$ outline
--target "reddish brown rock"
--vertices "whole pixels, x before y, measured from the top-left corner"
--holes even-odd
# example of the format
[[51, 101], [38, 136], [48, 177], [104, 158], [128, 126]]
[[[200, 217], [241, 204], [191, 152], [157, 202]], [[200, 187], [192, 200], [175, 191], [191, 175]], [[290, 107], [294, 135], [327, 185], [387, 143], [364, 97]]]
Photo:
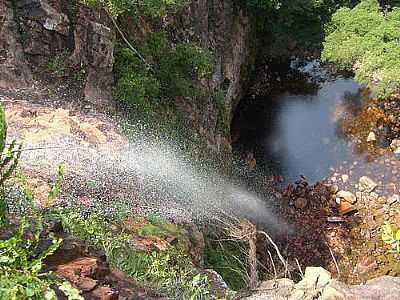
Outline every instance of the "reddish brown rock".
[[299, 197], [301, 198], [297, 198], [294, 203], [295, 207], [299, 209], [303, 209], [307, 206], [308, 202], [309, 201], [305, 198]]
[[357, 208], [351, 204], [345, 201], [341, 201], [339, 208], [339, 211], [341, 215], [346, 215], [354, 212], [357, 211]]
[[117, 292], [112, 290], [110, 287], [107, 287], [103, 286], [98, 288], [97, 288], [85, 296], [86, 299], [95, 300], [118, 300], [119, 297]]
[[378, 266], [376, 259], [374, 256], [369, 256], [363, 260], [359, 263], [357, 265], [355, 268], [355, 273], [357, 273], [361, 275], [369, 272], [376, 269]]

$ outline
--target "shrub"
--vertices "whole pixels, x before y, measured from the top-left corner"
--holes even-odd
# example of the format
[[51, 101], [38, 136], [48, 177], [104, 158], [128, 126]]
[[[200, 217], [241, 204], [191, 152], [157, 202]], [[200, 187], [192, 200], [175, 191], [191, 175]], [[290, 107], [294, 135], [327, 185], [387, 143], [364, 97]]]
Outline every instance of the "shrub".
[[353, 9], [343, 8], [339, 10], [333, 15], [332, 22], [327, 30], [328, 34], [324, 43], [324, 48], [322, 54], [322, 60], [334, 63], [342, 69], [354, 71], [355, 75], [355, 79], [368, 87], [380, 97], [388, 97], [400, 89], [400, 50], [400, 8], [394, 8], [390, 11], [382, 10], [377, 0], [364, 0]]
[[109, 14], [113, 16], [117, 16], [129, 13], [137, 14], [141, 14], [152, 17], [159, 17], [163, 15], [168, 11], [172, 9], [178, 9], [183, 6], [189, 1], [185, 0], [148, 0], [144, 1], [130, 0], [81, 0], [81, 4], [82, 3], [91, 7], [99, 6], [106, 10]]
[[26, 239], [24, 235], [29, 227], [29, 224], [26, 219], [22, 219], [18, 229], [14, 236], [6, 240], [0, 240], [0, 299], [57, 299], [55, 292], [51, 289], [51, 285], [57, 282], [56, 278], [50, 276], [52, 274], [40, 274], [43, 260], [57, 249], [61, 243], [60, 239], [53, 240], [52, 244], [48, 249], [41, 253], [37, 253], [37, 247], [39, 240], [40, 232], [33, 233], [30, 238]]
[[[131, 49], [121, 45], [116, 47], [114, 70], [116, 75], [117, 83], [114, 95], [117, 100], [129, 107], [134, 118], [143, 120], [150, 123], [173, 128], [172, 132], [184, 125], [176, 124], [181, 121], [175, 107], [175, 97], [194, 97], [197, 92], [193, 84], [194, 79], [209, 77], [212, 72], [212, 55], [191, 43], [182, 43], [173, 48], [169, 43], [165, 32], [158, 32], [150, 35], [139, 50], [146, 57], [146, 61], [151, 61], [151, 65], [146, 65]], [[172, 110], [173, 114], [167, 114]], [[170, 115], [176, 116], [171, 119]]]
[[6, 124], [5, 113], [3, 108], [0, 104], [0, 227], [6, 223], [6, 220], [8, 211], [7, 204], [5, 199], [4, 190], [4, 184], [7, 179], [9, 179], [16, 168], [21, 154], [21, 145], [17, 146], [14, 140], [9, 147], [5, 148], [6, 142], [6, 138], [7, 128]]
[[41, 234], [40, 228], [34, 232], [28, 232], [33, 228], [25, 217], [21, 219], [18, 229], [14, 235], [8, 239], [4, 240], [0, 240], [0, 299], [21, 300], [21, 299], [54, 300], [58, 299], [53, 287], [56, 286], [63, 291], [68, 300], [83, 300], [78, 291], [67, 282], [50, 273], [40, 273], [43, 266], [43, 260], [54, 252], [62, 243], [62, 239], [53, 239], [52, 244], [45, 250], [39, 253], [38, 246]]

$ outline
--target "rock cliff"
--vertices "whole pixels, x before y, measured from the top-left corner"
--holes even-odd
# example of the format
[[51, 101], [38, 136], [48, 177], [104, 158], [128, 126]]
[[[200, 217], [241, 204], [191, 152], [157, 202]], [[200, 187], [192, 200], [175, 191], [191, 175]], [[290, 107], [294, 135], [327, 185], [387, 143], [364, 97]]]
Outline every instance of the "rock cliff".
[[[51, 63], [54, 72], [63, 73], [62, 63], [67, 62], [75, 78], [84, 73], [80, 94], [84, 100], [100, 110], [113, 110], [116, 102], [112, 98], [112, 90], [114, 82], [113, 69], [113, 53], [116, 38], [119, 38], [111, 21], [102, 11], [85, 7], [77, 1], [57, 0], [22, 0], [18, 1], [2, 0], [0, 4], [0, 43], [1, 47], [0, 58], [0, 69], [3, 75], [0, 80], [0, 88], [5, 89], [31, 87], [35, 80], [43, 78]], [[194, 84], [222, 93], [223, 103], [218, 104], [209, 96], [197, 96], [192, 99], [176, 99], [176, 106], [189, 124], [210, 149], [217, 153], [230, 153], [229, 125], [234, 111], [243, 93], [251, 64], [249, 41], [250, 26], [249, 19], [244, 10], [234, 0], [201, 0], [191, 2], [180, 12], [167, 17], [169, 35], [172, 43], [177, 42], [193, 41], [214, 54], [215, 60], [214, 73], [211, 80], [199, 81]], [[130, 38], [144, 33], [129, 29], [129, 17], [119, 19], [123, 31], [127, 32]], [[221, 130], [221, 120], [225, 127]]]

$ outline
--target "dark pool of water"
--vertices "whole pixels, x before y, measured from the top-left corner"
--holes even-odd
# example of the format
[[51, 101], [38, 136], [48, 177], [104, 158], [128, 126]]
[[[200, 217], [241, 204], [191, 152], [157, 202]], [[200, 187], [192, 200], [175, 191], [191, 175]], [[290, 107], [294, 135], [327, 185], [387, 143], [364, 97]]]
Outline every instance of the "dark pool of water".
[[350, 146], [351, 141], [345, 138], [339, 129], [338, 122], [338, 116], [350, 115], [354, 114], [361, 108], [362, 98], [361, 88], [352, 78], [339, 77], [321, 83], [312, 91], [308, 88], [303, 92], [296, 89], [296, 93], [289, 91], [271, 96], [248, 100], [242, 109], [240, 116], [235, 119], [239, 125], [240, 137], [233, 146], [245, 153], [253, 152], [257, 161], [257, 165], [271, 172], [282, 175], [289, 181], [297, 180], [301, 174], [313, 182], [320, 180], [329, 174], [330, 168], [345, 160], [353, 160], [355, 155]]

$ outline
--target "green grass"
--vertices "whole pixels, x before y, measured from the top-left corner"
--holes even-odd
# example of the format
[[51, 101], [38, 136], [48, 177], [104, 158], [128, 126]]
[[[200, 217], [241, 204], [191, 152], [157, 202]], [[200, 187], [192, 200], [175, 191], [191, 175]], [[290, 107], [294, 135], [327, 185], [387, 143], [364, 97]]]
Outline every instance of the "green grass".
[[245, 261], [244, 252], [244, 246], [237, 242], [229, 241], [215, 241], [218, 239], [214, 236], [208, 236], [206, 239], [206, 245], [204, 257], [206, 267], [211, 268], [219, 273], [227, 284], [232, 290], [237, 291], [247, 286], [246, 266], [243, 262]]

